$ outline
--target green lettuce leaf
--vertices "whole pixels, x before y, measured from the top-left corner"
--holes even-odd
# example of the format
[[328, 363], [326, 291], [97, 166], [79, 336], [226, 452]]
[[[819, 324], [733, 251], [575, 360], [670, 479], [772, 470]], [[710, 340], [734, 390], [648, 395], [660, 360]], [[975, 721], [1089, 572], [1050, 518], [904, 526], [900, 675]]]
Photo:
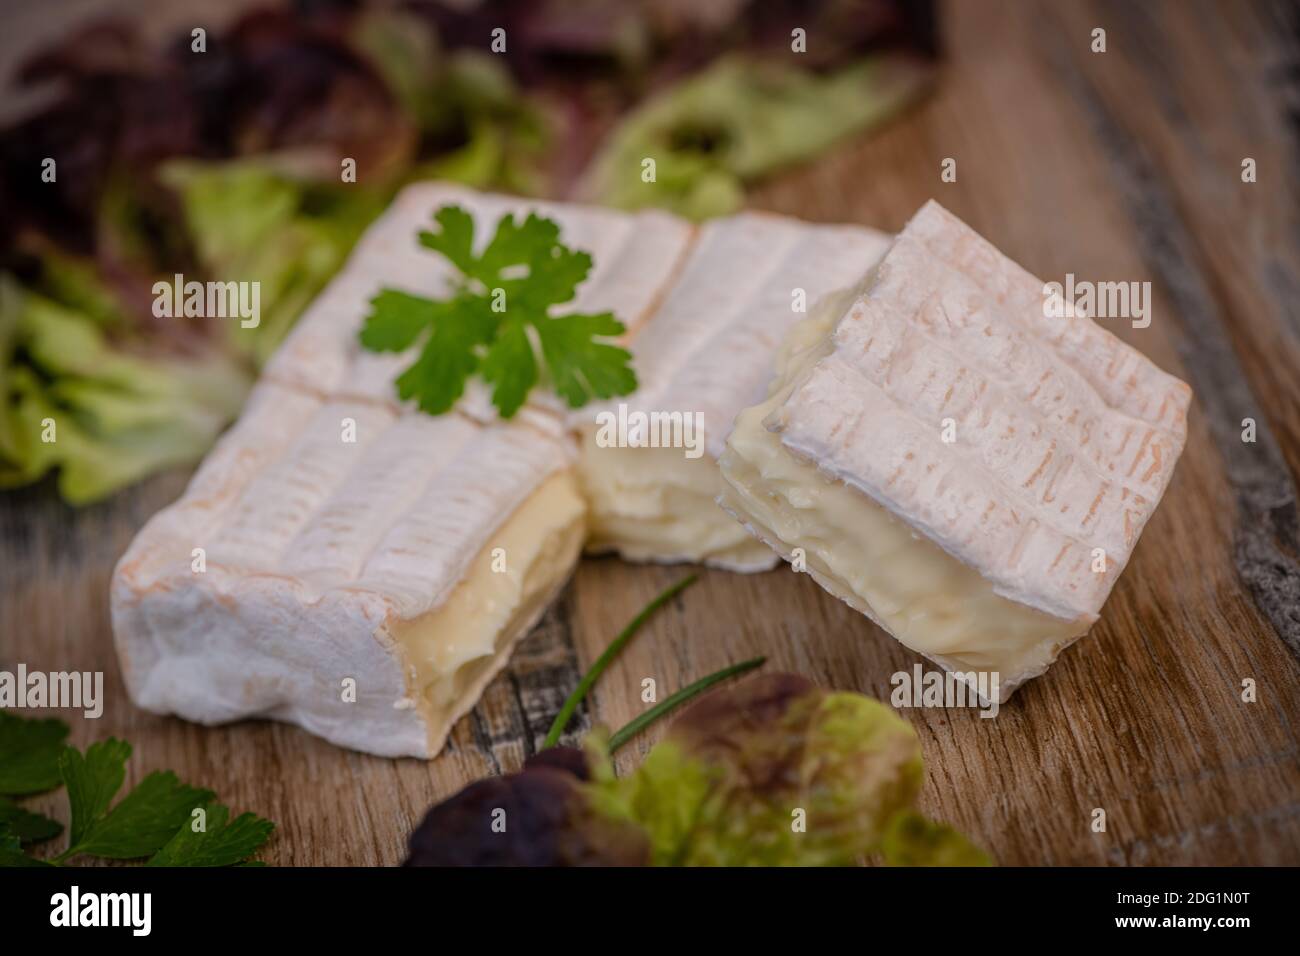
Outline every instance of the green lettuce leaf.
[[73, 505], [96, 501], [158, 470], [196, 462], [238, 411], [251, 381], [245, 365], [211, 348], [193, 356], [145, 355], [112, 342], [96, 318], [25, 291], [10, 279], [0, 276], [0, 488], [27, 484], [57, 469], [60, 494]]
[[951, 827], [931, 821], [914, 811], [903, 811], [894, 816], [884, 834], [882, 852], [884, 861], [891, 866], [989, 866], [993, 863], [986, 854]]
[[914, 801], [922, 780], [921, 752], [914, 731], [887, 706], [859, 694], [822, 692], [791, 675], [771, 675], [714, 692], [683, 714], [637, 772], [621, 779], [599, 771], [596, 775], [599, 804], [609, 812], [640, 822], [650, 830], [656, 865], [849, 865], [878, 850], [890, 819]]
[[[745, 185], [778, 169], [810, 159], [844, 137], [882, 123], [913, 101], [926, 87], [929, 73], [912, 59], [891, 56], [866, 59], [823, 75], [773, 62], [729, 57], [665, 90], [629, 115], [608, 137], [592, 164], [585, 190], [597, 201], [624, 208], [663, 207], [697, 220], [728, 214], [742, 206]], [[645, 182], [642, 165], [647, 158], [655, 161], [655, 181]]]
[[373, 188], [355, 184], [326, 184], [295, 177], [267, 161], [245, 160], [211, 163], [188, 160], [171, 162], [162, 168], [159, 177], [179, 195], [184, 217], [206, 279], [260, 283], [260, 315], [257, 327], [243, 328], [238, 320], [222, 320], [221, 330], [239, 353], [250, 355], [259, 366], [276, 349], [300, 314], [338, 270], [367, 224], [381, 211], [390, 194], [387, 188]]
[[590, 734], [583, 751], [561, 748], [542, 751], [519, 773], [474, 784], [433, 809], [412, 835], [408, 865], [491, 865], [840, 866], [879, 860], [891, 865], [987, 865], [989, 859], [953, 829], [930, 821], [912, 808], [922, 784], [922, 757], [915, 731], [888, 706], [859, 694], [821, 691], [797, 676], [775, 673], [711, 692], [686, 710], [633, 773], [616, 777], [601, 732]]

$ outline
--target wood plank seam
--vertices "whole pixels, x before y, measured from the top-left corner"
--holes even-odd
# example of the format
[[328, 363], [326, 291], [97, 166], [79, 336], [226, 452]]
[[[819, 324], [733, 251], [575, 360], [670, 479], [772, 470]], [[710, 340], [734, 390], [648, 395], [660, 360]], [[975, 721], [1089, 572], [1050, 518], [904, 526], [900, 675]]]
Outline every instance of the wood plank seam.
[[[1218, 309], [1200, 269], [1186, 225], [1147, 156], [1128, 135], [1078, 63], [1075, 53], [1052, 31], [1046, 31], [1045, 41], [1052, 44], [1052, 59], [1062, 66], [1060, 78], [1077, 102], [1114, 167], [1119, 171], [1117, 187], [1133, 221], [1141, 252], [1173, 301], [1177, 346], [1225, 468], [1238, 509], [1234, 558], [1238, 573], [1277, 636], [1300, 663], [1300, 541], [1296, 488], [1263, 410], [1233, 352]], [[1248, 417], [1257, 419], [1256, 444], [1246, 454], [1240, 437], [1241, 421]]]

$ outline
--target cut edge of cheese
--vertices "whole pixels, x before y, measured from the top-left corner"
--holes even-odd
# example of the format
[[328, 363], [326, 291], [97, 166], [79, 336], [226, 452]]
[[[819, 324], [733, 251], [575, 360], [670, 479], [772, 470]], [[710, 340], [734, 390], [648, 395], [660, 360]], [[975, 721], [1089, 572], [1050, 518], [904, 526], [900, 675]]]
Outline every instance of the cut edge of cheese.
[[788, 562], [799, 563], [818, 584], [881, 627], [906, 646], [937, 663], [976, 690], [987, 685], [978, 680], [979, 673], [997, 673], [998, 702], [1006, 701], [1020, 684], [1044, 672], [1064, 648], [1086, 633], [1095, 618], [1062, 619], [1000, 596], [990, 582], [859, 491], [782, 446], [779, 435], [766, 427], [765, 420], [782, 404], [815, 363], [829, 351], [831, 328], [860, 290], [846, 290], [823, 299], [805, 321], [792, 330], [777, 359], [777, 370], [767, 400], [740, 413], [719, 463], [724, 488], [716, 502], [749, 532]]
[[529, 632], [568, 581], [576, 565], [584, 536], [585, 507], [571, 469], [552, 474], [503, 524], [471, 562], [468, 572], [438, 607], [413, 619], [387, 619], [377, 636], [397, 648], [407, 676], [407, 694], [393, 706], [416, 708], [426, 725], [428, 738], [427, 756], [440, 752], [453, 725], [474, 707], [489, 682], [504, 668], [514, 648]]
[[[616, 552], [627, 560], [664, 563], [691, 561], [742, 573], [770, 570], [779, 557], [744, 531], [715, 503], [724, 486], [716, 464], [737, 413], [762, 397], [770, 378], [773, 358], [789, 329], [805, 316], [797, 298], [813, 304], [825, 293], [856, 281], [889, 247], [888, 235], [856, 225], [810, 223], [772, 213], [749, 211], [711, 221], [699, 229], [688, 257], [663, 293], [651, 322], [629, 339], [640, 385], [633, 395], [594, 403], [570, 415], [570, 425], [579, 432], [580, 478], [589, 503], [590, 553]], [[679, 440], [638, 447], [596, 441], [604, 429], [593, 421], [603, 417], [639, 417], [671, 424], [674, 435], [695, 439], [689, 458]], [[687, 433], [682, 423], [698, 426]]]
[[[333, 403], [264, 381], [258, 385], [240, 420], [209, 455], [179, 500], [150, 519], [119, 561], [112, 579], [111, 604], [115, 641], [128, 691], [140, 707], [212, 725], [257, 716], [291, 722], [334, 743], [382, 756], [435, 756], [454, 720], [472, 707], [480, 692], [563, 586], [576, 566], [584, 535], [585, 505], [578, 491], [570, 440], [544, 436], [523, 425], [480, 425], [456, 416], [393, 415], [371, 406]], [[465, 478], [492, 449], [501, 449], [490, 482], [477, 482], [473, 501]], [[339, 442], [339, 413], [357, 415], [358, 444]], [[420, 454], [396, 469], [393, 459], [423, 435]], [[191, 567], [193, 548], [206, 550], [203, 574]], [[345, 680], [355, 680], [355, 700], [344, 700]], [[299, 436], [287, 444], [280, 439], [287, 422]], [[381, 433], [361, 442], [371, 428]]]
[[707, 454], [688, 459], [681, 448], [666, 447], [648, 448], [602, 447], [597, 442], [597, 430], [589, 428], [583, 431], [579, 448], [579, 480], [590, 509], [586, 551], [591, 554], [617, 553], [626, 560], [655, 563], [696, 562], [741, 573], [769, 570], [780, 561], [770, 549], [754, 539], [715, 503], [724, 485], [715, 460]]
[[[1009, 260], [950, 213], [931, 201], [914, 216], [831, 333], [829, 345], [765, 422], [786, 448], [875, 500], [959, 560], [982, 570], [1003, 596], [1063, 618], [1097, 615], [1146, 524], [1160, 501], [1184, 445], [1190, 388], [1083, 315], [1047, 318], [1041, 282]], [[1104, 554], [1104, 570], [1093, 571], [1098, 547]]]
[[[768, 399], [740, 414], [719, 464], [727, 486], [718, 502], [789, 561], [799, 553], [815, 580], [918, 652], [963, 677], [973, 670], [999, 672], [999, 698], [1045, 670], [1095, 619], [1167, 485], [1185, 438], [1190, 388], [1079, 313], [1052, 321], [1043, 306], [1043, 285], [933, 201], [920, 210], [859, 288], [828, 302], [786, 339]], [[940, 444], [940, 414], [955, 414], [967, 430], [967, 448], [947, 453]], [[1095, 541], [1107, 544], [1105, 574], [1082, 575], [1079, 565]], [[1029, 364], [1033, 382], [1002, 384], [999, 369]], [[998, 487], [1007, 488], [1005, 506], [998, 507]], [[1018, 431], [1034, 441], [1015, 445]]]

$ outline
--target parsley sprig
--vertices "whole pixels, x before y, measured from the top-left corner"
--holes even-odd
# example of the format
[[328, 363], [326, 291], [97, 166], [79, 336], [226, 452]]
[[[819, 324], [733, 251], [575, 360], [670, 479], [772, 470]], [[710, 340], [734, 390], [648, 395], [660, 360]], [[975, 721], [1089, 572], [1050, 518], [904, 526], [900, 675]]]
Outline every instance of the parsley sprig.
[[500, 218], [493, 238], [479, 255], [474, 252], [474, 219], [462, 206], [446, 205], [433, 214], [437, 230], [420, 232], [419, 244], [444, 256], [459, 272], [442, 299], [432, 299], [387, 287], [376, 295], [359, 337], [363, 347], [376, 352], [403, 352], [422, 342], [418, 359], [395, 380], [398, 396], [437, 416], [450, 410], [463, 393], [468, 379], [476, 373], [492, 387], [492, 402], [503, 418], [512, 418], [540, 379], [539, 356], [554, 390], [574, 409], [590, 401], [634, 392], [637, 382], [627, 350], [601, 340], [621, 334], [625, 327], [611, 312], [552, 315], [551, 308], [571, 301], [593, 265], [590, 254], [564, 246], [556, 222], [531, 213], [520, 223], [512, 213]]
[[62, 783], [66, 787], [70, 811], [69, 847], [51, 860], [40, 860], [25, 853], [22, 846], [52, 839], [65, 829], [58, 821], [24, 809], [7, 796], [0, 796], [0, 866], [52, 866], [76, 856], [91, 855], [109, 859], [147, 859], [150, 866], [227, 866], [245, 863], [268, 839], [275, 824], [248, 812], [230, 820], [228, 808], [213, 801], [213, 791], [185, 785], [170, 771], [151, 772], [114, 805], [113, 800], [124, 783], [126, 763], [132, 752], [131, 744], [113, 738], [90, 745], [84, 753], [64, 744], [69, 727], [57, 719], [32, 720], [0, 712], [0, 794], [23, 795], [49, 790]]

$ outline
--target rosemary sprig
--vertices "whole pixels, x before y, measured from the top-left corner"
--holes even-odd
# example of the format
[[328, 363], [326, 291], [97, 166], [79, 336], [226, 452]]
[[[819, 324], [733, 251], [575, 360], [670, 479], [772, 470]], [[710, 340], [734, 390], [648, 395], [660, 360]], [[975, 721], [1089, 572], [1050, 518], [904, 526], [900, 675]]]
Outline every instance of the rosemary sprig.
[[698, 575], [691, 574], [668, 588], [646, 605], [609, 645], [579, 682], [577, 688], [569, 695], [550, 728], [541, 749], [555, 746], [577, 707], [586, 696], [595, 682], [624, 648], [644, 623], [661, 607], [686, 588], [698, 580]]
[[706, 676], [671, 695], [650, 709], [635, 718], [611, 736], [608, 743], [608, 749], [611, 754], [649, 725], [687, 701], [714, 685], [729, 678], [754, 669], [765, 663], [766, 657], [757, 657], [728, 667]]

